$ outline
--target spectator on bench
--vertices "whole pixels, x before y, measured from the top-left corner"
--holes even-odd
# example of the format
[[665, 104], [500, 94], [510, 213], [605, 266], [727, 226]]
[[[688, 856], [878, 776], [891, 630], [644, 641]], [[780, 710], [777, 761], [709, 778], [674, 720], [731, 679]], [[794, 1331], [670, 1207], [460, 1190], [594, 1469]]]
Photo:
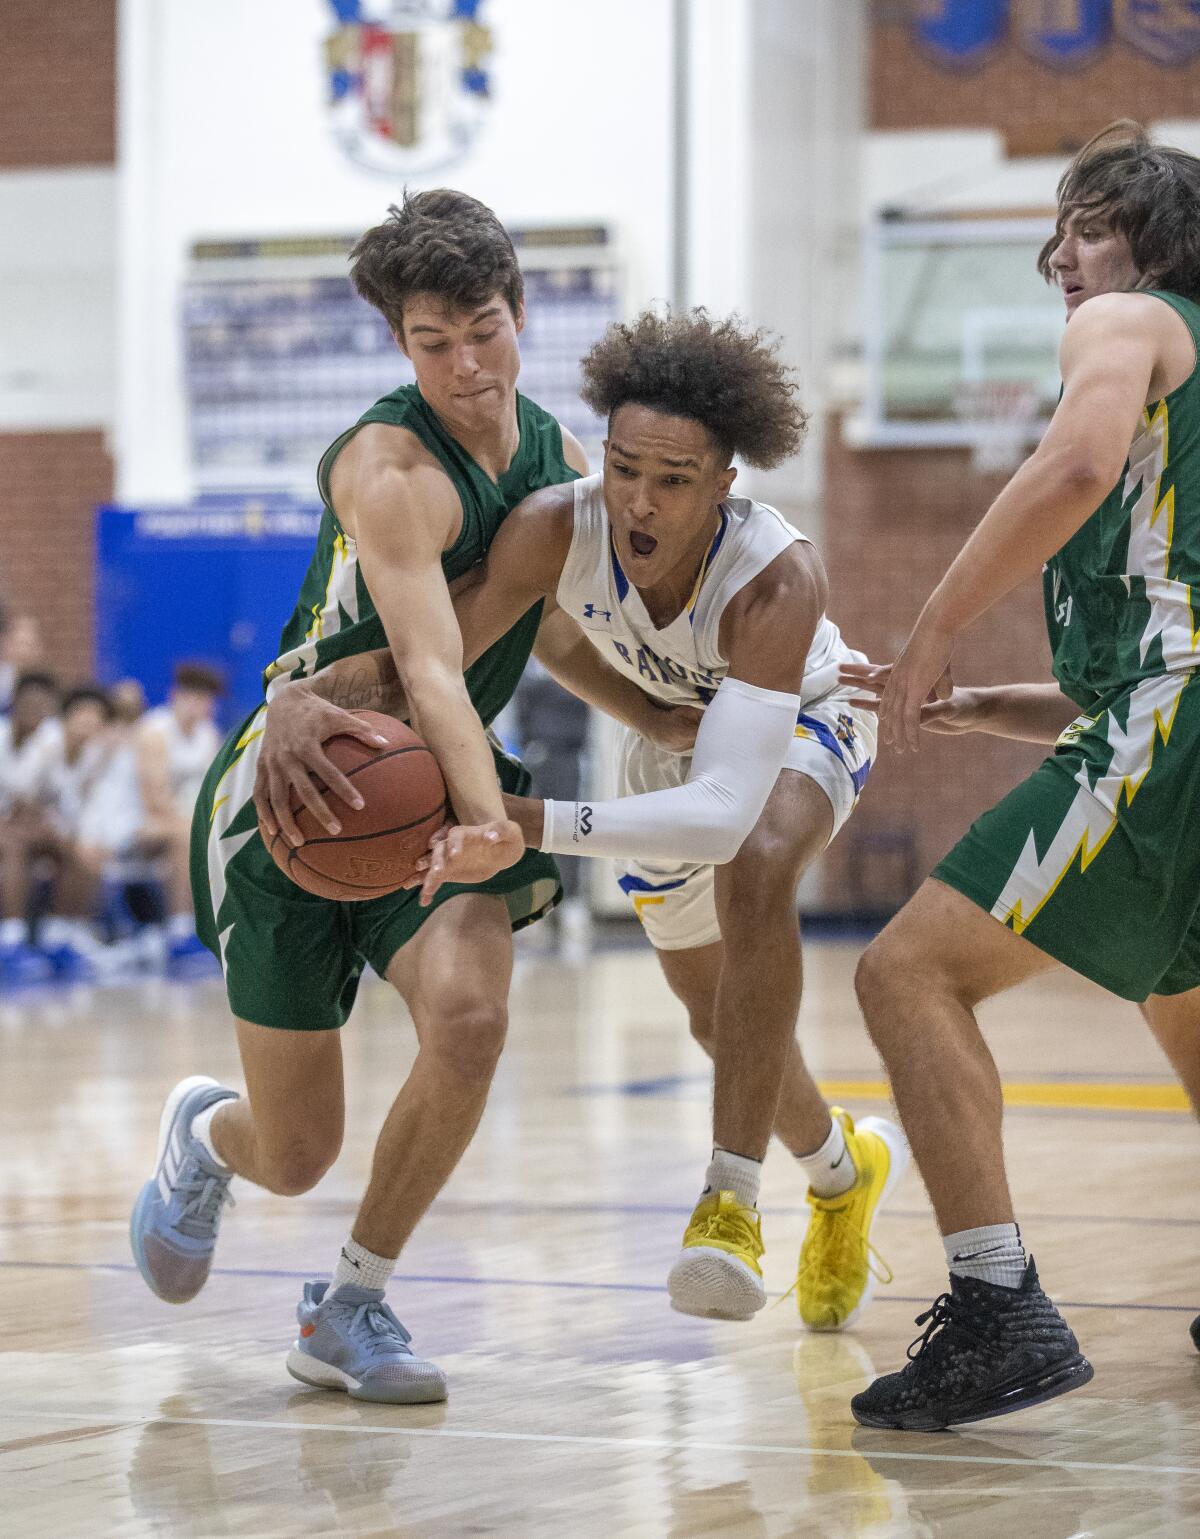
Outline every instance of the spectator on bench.
[[180, 662], [174, 670], [172, 687], [166, 704], [144, 714], [135, 731], [137, 774], [142, 810], [139, 840], [141, 852], [160, 855], [165, 862], [168, 956], [176, 960], [205, 951], [195, 934], [189, 868], [190, 828], [197, 795], [209, 766], [220, 747], [221, 737], [214, 720], [217, 700], [225, 685], [220, 673], [199, 662]]

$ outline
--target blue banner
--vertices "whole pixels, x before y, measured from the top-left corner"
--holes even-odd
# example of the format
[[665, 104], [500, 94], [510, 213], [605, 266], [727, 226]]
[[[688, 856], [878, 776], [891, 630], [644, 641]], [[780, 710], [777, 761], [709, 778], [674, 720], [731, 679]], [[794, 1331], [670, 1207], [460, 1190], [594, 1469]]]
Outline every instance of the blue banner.
[[983, 62], [985, 54], [1004, 37], [1007, 19], [1007, 0], [916, 0], [914, 8], [914, 29], [917, 43], [941, 64], [956, 67], [972, 67]]
[[1025, 51], [1043, 62], [1060, 69], [1081, 67], [1089, 63], [1099, 49], [1108, 42], [1111, 28], [1111, 0], [1012, 0], [1012, 24], [1017, 41]]

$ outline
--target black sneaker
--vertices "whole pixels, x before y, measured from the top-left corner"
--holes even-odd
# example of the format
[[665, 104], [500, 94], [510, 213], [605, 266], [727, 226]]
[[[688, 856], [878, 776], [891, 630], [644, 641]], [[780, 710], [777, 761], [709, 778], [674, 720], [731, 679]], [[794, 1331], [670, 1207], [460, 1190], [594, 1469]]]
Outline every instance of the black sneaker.
[[951, 1293], [941, 1295], [915, 1322], [927, 1329], [909, 1348], [910, 1363], [902, 1370], [879, 1378], [850, 1402], [856, 1421], [866, 1426], [929, 1431], [1003, 1415], [1056, 1397], [1090, 1382], [1094, 1374], [1090, 1364], [1080, 1353], [1075, 1336], [1041, 1288], [1032, 1257], [1019, 1290], [951, 1274]]
[[1198, 1315], [1191, 1325], [1190, 1330], [1191, 1338], [1197, 1350], [1200, 1351], [1200, 1315]]

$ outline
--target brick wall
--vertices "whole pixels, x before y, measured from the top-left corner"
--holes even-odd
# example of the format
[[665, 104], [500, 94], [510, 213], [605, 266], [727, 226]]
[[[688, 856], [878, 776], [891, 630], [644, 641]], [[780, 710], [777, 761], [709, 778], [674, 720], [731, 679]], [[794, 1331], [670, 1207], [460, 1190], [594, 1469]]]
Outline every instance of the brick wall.
[[[826, 438], [823, 554], [830, 578], [830, 612], [849, 643], [878, 661], [890, 661], [902, 645], [922, 605], [1006, 478], [974, 474], [968, 451], [855, 451], [842, 444], [839, 422], [832, 421]], [[909, 859], [921, 879], [975, 818], [1040, 761], [1042, 750], [1006, 740], [973, 735], [955, 738], [923, 734], [921, 753], [912, 758], [883, 749], [856, 816], [830, 851], [825, 870], [825, 898], [831, 909], [849, 909], [864, 900], [872, 907], [893, 908], [905, 895]], [[966, 636], [956, 655], [957, 677], [964, 683], [1049, 680], [1049, 657], [1038, 585], [1032, 582], [996, 607]]]
[[[30, 614], [39, 621], [51, 665], [69, 681], [89, 675], [92, 664], [94, 571], [93, 512], [96, 505], [113, 497], [113, 469], [101, 431], [0, 432], [0, 595], [14, 614]], [[114, 165], [116, 104], [116, 0], [4, 0], [0, 8], [0, 172]]]
[[3, 29], [0, 45], [0, 168], [112, 165], [115, 159], [115, 104], [116, 0], [3, 0], [0, 11]]
[[1017, 152], [1046, 153], [1072, 150], [1113, 119], [1127, 115], [1141, 121], [1196, 117], [1200, 98], [1200, 78], [1196, 65], [1165, 67], [1117, 40], [1100, 49], [1088, 67], [1075, 70], [1054, 69], [1029, 56], [1012, 40], [991, 49], [978, 69], [957, 71], [939, 66], [915, 45], [907, 25], [876, 19], [871, 31], [870, 126], [880, 130], [928, 128], [992, 127], [1001, 131]]
[[30, 614], [39, 621], [51, 666], [68, 682], [89, 676], [92, 664], [94, 577], [94, 508], [113, 497], [113, 466], [100, 432], [0, 433], [0, 588], [13, 614]]

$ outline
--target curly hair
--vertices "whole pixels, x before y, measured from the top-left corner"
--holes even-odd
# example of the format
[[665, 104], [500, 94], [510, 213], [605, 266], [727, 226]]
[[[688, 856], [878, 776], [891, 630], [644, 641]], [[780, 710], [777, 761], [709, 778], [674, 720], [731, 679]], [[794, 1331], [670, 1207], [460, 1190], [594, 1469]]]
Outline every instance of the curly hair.
[[523, 280], [511, 240], [495, 214], [487, 206], [463, 192], [442, 188], [412, 194], [405, 192], [402, 206], [390, 205], [386, 221], [366, 231], [351, 250], [351, 279], [358, 293], [384, 315], [393, 331], [402, 336], [404, 304], [417, 293], [432, 293], [454, 310], [476, 309], [499, 291], [515, 316], [523, 299]]
[[751, 330], [736, 316], [715, 322], [702, 307], [678, 315], [647, 310], [629, 324], [613, 324], [582, 361], [582, 400], [607, 421], [620, 406], [632, 403], [700, 422], [728, 458], [736, 456], [751, 466], [772, 469], [799, 449], [809, 418], [796, 398], [799, 387], [790, 368], [777, 357], [779, 342], [761, 329]]
[[1066, 170], [1057, 188], [1058, 212], [1055, 232], [1038, 256], [1038, 270], [1047, 281], [1054, 281], [1049, 260], [1061, 242], [1067, 222], [1075, 215], [1101, 217], [1128, 239], [1134, 261], [1142, 277], [1137, 287], [1166, 289], [1200, 301], [1200, 159], [1184, 151], [1153, 143], [1142, 125], [1124, 118], [1108, 126], [1082, 147]]

